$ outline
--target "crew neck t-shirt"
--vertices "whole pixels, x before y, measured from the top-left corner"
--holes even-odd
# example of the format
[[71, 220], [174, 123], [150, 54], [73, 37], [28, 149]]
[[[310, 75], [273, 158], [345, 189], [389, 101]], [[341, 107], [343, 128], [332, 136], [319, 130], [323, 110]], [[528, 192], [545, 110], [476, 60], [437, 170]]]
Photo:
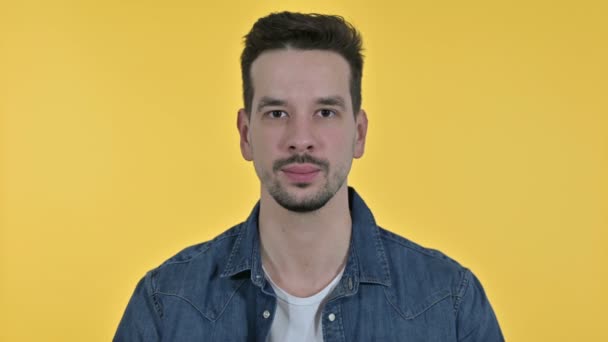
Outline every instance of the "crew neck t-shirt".
[[288, 341], [293, 342], [316, 341], [320, 342], [323, 341], [323, 337], [321, 316], [324, 302], [326, 298], [337, 285], [343, 274], [344, 267], [340, 272], [328, 285], [319, 292], [309, 297], [297, 297], [290, 294], [279, 287], [273, 282], [265, 268], [262, 266], [267, 280], [269, 281], [277, 297], [277, 307], [268, 337], [267, 342], [271, 342]]

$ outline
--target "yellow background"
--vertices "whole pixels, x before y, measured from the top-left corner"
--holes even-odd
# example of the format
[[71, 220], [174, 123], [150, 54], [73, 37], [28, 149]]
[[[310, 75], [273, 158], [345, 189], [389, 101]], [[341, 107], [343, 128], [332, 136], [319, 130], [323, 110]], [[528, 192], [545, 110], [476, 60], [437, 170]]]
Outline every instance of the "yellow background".
[[608, 11], [604, 1], [230, 1], [0, 1], [0, 341], [110, 341], [133, 289], [143, 274], [186, 246], [207, 240], [246, 217], [260, 192], [252, 166], [240, 158], [235, 115], [241, 104], [239, 62], [241, 39], [258, 17], [282, 9], [342, 14], [363, 32], [366, 60], [363, 84], [363, 105], [371, 120], [366, 155], [355, 163], [350, 180], [371, 207], [381, 225], [426, 246], [439, 249], [473, 270], [481, 278], [508, 341], [607, 341], [608, 275], [608, 103]]

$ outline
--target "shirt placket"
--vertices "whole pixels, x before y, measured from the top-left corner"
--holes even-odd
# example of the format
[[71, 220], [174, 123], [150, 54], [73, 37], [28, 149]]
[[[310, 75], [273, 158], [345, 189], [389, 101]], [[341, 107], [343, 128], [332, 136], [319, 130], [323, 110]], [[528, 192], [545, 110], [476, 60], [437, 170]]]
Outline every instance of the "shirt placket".
[[343, 323], [342, 307], [341, 303], [356, 292], [355, 283], [358, 280], [348, 271], [344, 273], [339, 284], [330, 295], [328, 300], [325, 304], [322, 311], [322, 325], [324, 342], [342, 342], [346, 340]]
[[265, 280], [262, 284], [263, 289], [258, 289], [256, 297], [256, 315], [255, 319], [257, 323], [256, 328], [256, 341], [260, 341], [264, 342], [267, 341], [271, 326], [274, 319], [277, 307], [277, 302], [275, 293]]

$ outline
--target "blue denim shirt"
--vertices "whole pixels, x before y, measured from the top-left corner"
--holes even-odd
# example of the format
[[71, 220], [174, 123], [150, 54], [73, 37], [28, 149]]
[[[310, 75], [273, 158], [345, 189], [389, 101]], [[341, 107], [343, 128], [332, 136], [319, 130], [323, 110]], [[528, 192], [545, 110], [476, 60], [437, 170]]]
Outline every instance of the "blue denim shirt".
[[[370, 210], [354, 190], [349, 187], [349, 197], [352, 222], [352, 231], [348, 258], [342, 278], [322, 308], [322, 327], [324, 341], [476, 341], [491, 342], [504, 340], [495, 315], [479, 281], [470, 271], [438, 251], [425, 248], [377, 226]], [[262, 269], [257, 221], [259, 210], [259, 202], [246, 221], [228, 230], [210, 241], [187, 248], [146, 274], [137, 285], [113, 339], [118, 342], [153, 341], [179, 342], [184, 341], [266, 341], [277, 304], [273, 289], [265, 277]]]

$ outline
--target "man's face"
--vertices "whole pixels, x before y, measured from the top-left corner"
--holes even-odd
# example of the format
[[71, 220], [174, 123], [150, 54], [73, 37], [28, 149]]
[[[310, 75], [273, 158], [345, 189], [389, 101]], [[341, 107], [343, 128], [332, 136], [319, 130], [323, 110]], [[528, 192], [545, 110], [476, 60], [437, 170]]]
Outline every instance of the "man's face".
[[319, 50], [302, 50], [286, 49], [263, 52], [251, 65], [251, 75], [254, 92], [250, 115], [240, 109], [237, 123], [241, 139], [241, 151], [246, 160], [253, 160], [255, 169], [262, 185], [262, 191], [266, 191], [279, 204], [290, 211], [309, 212], [321, 208], [344, 186], [354, 158], [359, 158], [363, 155], [367, 125], [366, 113], [361, 110], [355, 118], [353, 111], [349, 85], [350, 70], [346, 59], [334, 52]]

